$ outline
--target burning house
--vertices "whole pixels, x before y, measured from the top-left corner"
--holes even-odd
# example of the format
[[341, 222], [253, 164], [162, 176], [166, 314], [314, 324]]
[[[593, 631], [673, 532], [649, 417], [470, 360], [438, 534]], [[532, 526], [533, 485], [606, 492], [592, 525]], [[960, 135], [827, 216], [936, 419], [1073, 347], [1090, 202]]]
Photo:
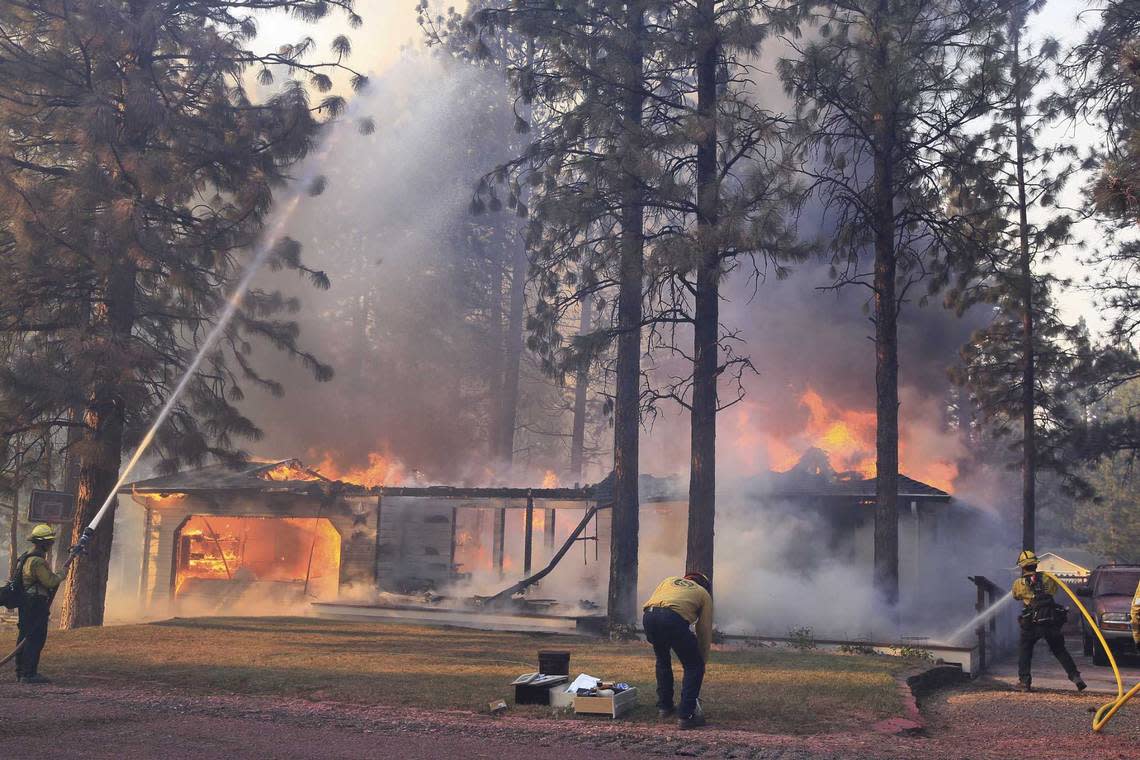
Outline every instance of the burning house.
[[[606, 599], [612, 476], [589, 488], [461, 488], [441, 486], [366, 486], [330, 479], [292, 459], [237, 468], [216, 466], [135, 482], [122, 489], [144, 512], [140, 599], [146, 610], [198, 614], [224, 610], [240, 614], [315, 601], [322, 611], [356, 615], [381, 608], [450, 596], [444, 607], [492, 598], [497, 606], [525, 589], [510, 584], [529, 577], [543, 580], [522, 602], [514, 599], [512, 613], [576, 617], [600, 613], [590, 601]], [[869, 583], [873, 558], [875, 481], [856, 472], [836, 472], [823, 450], [811, 449], [793, 467], [740, 484], [718, 511], [718, 535], [728, 539], [748, 522], [795, 524], [792, 539], [776, 540], [770, 533], [758, 532], [749, 559], [721, 552], [719, 561], [731, 563], [737, 582], [752, 584], [771, 571], [786, 579], [812, 576], [821, 558], [847, 568], [849, 583]], [[903, 475], [899, 480], [900, 590], [904, 617], [921, 620], [924, 591], [947, 571], [922, 559], [961, 551], [989, 531], [980, 512], [955, 502], [948, 492]], [[641, 477], [643, 583], [652, 582], [656, 573], [682, 571], [688, 498], [680, 478]], [[965, 610], [972, 603], [964, 571], [960, 590], [941, 588], [939, 604], [960, 592]], [[771, 606], [748, 618], [772, 624]]]
[[551, 552], [555, 541], [577, 529], [576, 540], [583, 532], [580, 519], [596, 501], [588, 488], [537, 488], [367, 487], [331, 480], [293, 460], [251, 464], [237, 470], [221, 465], [134, 482], [121, 490], [144, 510], [144, 531], [140, 598], [148, 608], [242, 609], [246, 602], [295, 602], [350, 597], [355, 589], [405, 594], [439, 589], [483, 571], [497, 578], [509, 572], [529, 574], [533, 564]]

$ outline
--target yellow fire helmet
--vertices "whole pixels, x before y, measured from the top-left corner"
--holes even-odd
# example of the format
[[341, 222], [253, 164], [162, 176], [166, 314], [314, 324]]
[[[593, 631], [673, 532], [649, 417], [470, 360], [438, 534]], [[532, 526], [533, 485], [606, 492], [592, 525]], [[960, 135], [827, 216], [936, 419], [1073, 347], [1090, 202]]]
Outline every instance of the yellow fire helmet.
[[33, 541], [56, 541], [57, 535], [55, 528], [47, 524], [39, 524], [34, 527], [29, 538]]
[[1020, 554], [1017, 561], [1018, 567], [1022, 568], [1033, 565], [1037, 565], [1040, 561], [1034, 551], [1030, 550], [1023, 550]]

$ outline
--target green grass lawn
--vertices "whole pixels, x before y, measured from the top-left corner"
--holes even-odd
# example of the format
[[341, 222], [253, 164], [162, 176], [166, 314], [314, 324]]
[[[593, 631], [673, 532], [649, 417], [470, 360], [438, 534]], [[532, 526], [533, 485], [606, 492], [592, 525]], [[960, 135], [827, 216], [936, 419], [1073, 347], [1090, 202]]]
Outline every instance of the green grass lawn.
[[[517, 674], [535, 669], [540, 647], [571, 650], [571, 671], [627, 682], [639, 688], [640, 705], [631, 720], [655, 721], [653, 659], [649, 645], [544, 634], [509, 633], [379, 622], [359, 623], [306, 618], [203, 618], [52, 632], [44, 654], [43, 671], [60, 681], [168, 687], [195, 694], [220, 693], [285, 696], [376, 705], [481, 711], [499, 697], [512, 703], [510, 682]], [[701, 700], [718, 724], [756, 731], [806, 733], [848, 729], [901, 711], [894, 675], [909, 665], [896, 658], [768, 649], [713, 652]], [[524, 714], [547, 715], [550, 708], [511, 708]]]

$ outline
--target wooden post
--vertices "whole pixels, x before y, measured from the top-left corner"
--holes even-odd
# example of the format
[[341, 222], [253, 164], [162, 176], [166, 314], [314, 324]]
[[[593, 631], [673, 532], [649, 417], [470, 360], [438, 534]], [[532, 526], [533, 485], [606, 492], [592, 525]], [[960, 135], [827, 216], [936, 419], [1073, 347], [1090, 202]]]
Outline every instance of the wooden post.
[[143, 552], [138, 592], [140, 605], [145, 605], [147, 601], [147, 594], [149, 583], [150, 555], [153, 511], [151, 507], [144, 508], [144, 529]]
[[502, 576], [504, 568], [505, 517], [506, 510], [506, 506], [495, 510], [494, 519], [492, 541], [492, 556], [493, 568]]
[[374, 545], [374, 559], [373, 568], [374, 582], [377, 588], [380, 589], [380, 567], [381, 527], [382, 503], [382, 496], [377, 496], [376, 505], [376, 533]]
[[544, 546], [549, 549], [554, 547], [556, 535], [555, 529], [556, 521], [556, 511], [553, 509], [546, 509], [544, 512]]
[[[979, 672], [984, 672], [986, 669], [986, 657], [987, 633], [985, 623], [981, 622], [976, 629], [979, 645]], [[986, 609], [986, 592], [983, 584], [977, 582], [976, 610], [980, 613]]]
[[531, 573], [533, 550], [533, 529], [534, 507], [533, 497], [528, 491], [526, 502], [525, 521], [524, 568], [524, 576], [529, 576]]
[[458, 509], [454, 506], [451, 511], [450, 542], [448, 569], [448, 580], [451, 581], [455, 579], [456, 575], [456, 565], [455, 561], [456, 553], [456, 543], [457, 527]]

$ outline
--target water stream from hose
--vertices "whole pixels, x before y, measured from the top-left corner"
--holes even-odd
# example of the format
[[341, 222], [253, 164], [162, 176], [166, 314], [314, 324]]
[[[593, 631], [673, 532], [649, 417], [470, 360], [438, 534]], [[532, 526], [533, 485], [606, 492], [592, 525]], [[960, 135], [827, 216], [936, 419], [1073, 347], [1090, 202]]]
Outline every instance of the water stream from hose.
[[980, 612], [942, 640], [949, 644], [957, 644], [965, 637], [996, 614], [1005, 604], [1012, 600], [1012, 589], [997, 600], [990, 606]]
[[119, 490], [129, 477], [152, 443], [158, 430], [170, 415], [206, 357], [222, 335], [239, 308], [244, 297], [254, 278], [271, 253], [299, 204], [302, 193], [298, 190], [275, 215], [276, 219], [256, 249], [253, 257], [196, 354], [129, 460], [98, 511], [87, 527], [92, 531], [96, 530], [115, 499]]

